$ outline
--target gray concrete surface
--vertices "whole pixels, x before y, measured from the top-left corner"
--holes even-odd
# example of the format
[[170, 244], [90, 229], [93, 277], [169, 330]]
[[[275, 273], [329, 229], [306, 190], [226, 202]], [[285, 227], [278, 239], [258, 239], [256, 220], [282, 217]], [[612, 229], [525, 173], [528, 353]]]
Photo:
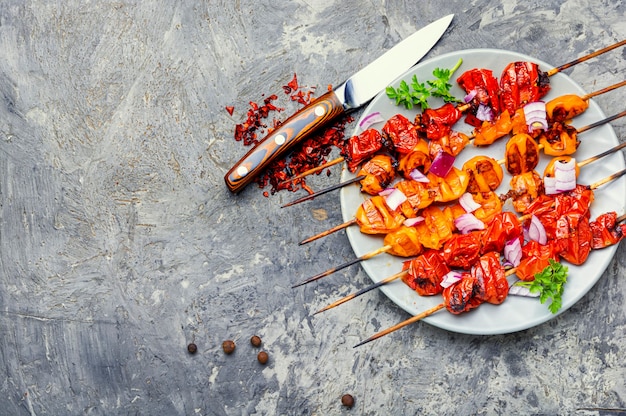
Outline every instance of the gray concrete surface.
[[[318, 283], [295, 291], [290, 285], [318, 271], [353, 258], [352, 248], [342, 232], [301, 248], [298, 241], [342, 220], [337, 194], [329, 195], [290, 211], [279, 206], [295, 197], [284, 191], [267, 198], [253, 185], [235, 197], [224, 187], [223, 175], [245, 151], [233, 138], [234, 125], [243, 120], [248, 103], [279, 92], [296, 72], [302, 83], [322, 90], [339, 82], [414, 30], [448, 13], [457, 14], [451, 29], [427, 57], [467, 48], [497, 48], [518, 51], [558, 64], [626, 37], [625, 6], [622, 1], [373, 1], [343, 0], [159, 2], [61, 2], [6, 0], [0, 6], [0, 381], [0, 415], [269, 415], [560, 414], [605, 415], [626, 413], [626, 325], [624, 244], [598, 283], [578, 304], [550, 322], [515, 334], [471, 337], [417, 324], [356, 350], [351, 347], [358, 341], [408, 316], [381, 293], [372, 293], [318, 318], [310, 314], [336, 298], [366, 285], [370, 279], [358, 265]], [[566, 73], [589, 91], [624, 79], [625, 48]], [[599, 96], [597, 102], [608, 114], [623, 110], [624, 91]], [[271, 359], [262, 367], [248, 339], [257, 333]], [[321, 176], [309, 182], [315, 189], [338, 181], [338, 168], [331, 177]], [[221, 342], [233, 338], [238, 346], [233, 356], [222, 353]], [[348, 411], [339, 401], [343, 393], [354, 394], [356, 405]], [[626, 136], [624, 120], [612, 124], [621, 140]], [[190, 341], [199, 346], [196, 355], [186, 352]], [[236, 107], [232, 117], [223, 109], [230, 104]], [[295, 105], [282, 101], [288, 113]]]

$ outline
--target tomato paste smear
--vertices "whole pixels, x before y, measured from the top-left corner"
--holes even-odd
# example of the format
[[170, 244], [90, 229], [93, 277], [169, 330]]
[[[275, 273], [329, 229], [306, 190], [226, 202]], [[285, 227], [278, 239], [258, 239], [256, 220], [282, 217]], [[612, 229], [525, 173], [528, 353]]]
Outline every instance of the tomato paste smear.
[[[294, 149], [287, 157], [274, 162], [254, 181], [262, 188], [270, 187], [270, 192], [264, 191], [264, 197], [284, 189], [295, 192], [299, 189], [304, 189], [310, 193], [314, 192], [307, 186], [304, 178], [288, 182], [284, 182], [305, 171], [321, 165], [326, 162], [329, 154], [337, 147], [342, 154], [347, 145], [345, 134], [346, 125], [353, 121], [352, 116], [345, 116], [299, 144]], [[281, 125], [281, 121], [273, 117], [270, 127], [267, 120], [272, 113], [282, 112], [284, 108], [277, 106], [278, 95], [272, 94], [263, 99], [263, 105], [250, 101], [246, 120], [242, 123], [236, 125], [234, 135], [235, 141], [240, 141], [246, 146], [256, 145], [267, 134]], [[302, 105], [306, 105], [310, 103], [314, 94], [315, 87], [303, 87], [298, 82], [296, 73], [283, 89], [284, 94], [288, 96], [290, 100]], [[231, 112], [228, 106], [226, 111]], [[328, 169], [326, 174], [331, 175]], [[329, 86], [329, 90], [333, 88]]]

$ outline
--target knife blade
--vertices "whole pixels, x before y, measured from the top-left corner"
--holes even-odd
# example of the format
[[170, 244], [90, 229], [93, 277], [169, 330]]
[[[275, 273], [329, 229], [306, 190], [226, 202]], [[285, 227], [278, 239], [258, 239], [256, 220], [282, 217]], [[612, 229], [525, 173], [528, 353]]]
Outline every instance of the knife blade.
[[229, 170], [223, 179], [231, 192], [238, 193], [251, 182], [271, 163], [309, 135], [338, 117], [355, 110], [366, 104], [392, 82], [420, 60], [438, 41], [444, 34], [455, 15], [450, 14], [422, 28], [399, 43], [368, 65], [360, 70], [334, 89], [317, 98], [291, 116], [263, 139]]

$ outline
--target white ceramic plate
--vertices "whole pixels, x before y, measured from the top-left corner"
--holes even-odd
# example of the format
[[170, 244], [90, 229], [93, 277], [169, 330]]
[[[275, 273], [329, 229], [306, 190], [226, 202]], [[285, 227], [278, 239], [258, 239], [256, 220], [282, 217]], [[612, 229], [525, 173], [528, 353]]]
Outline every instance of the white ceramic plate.
[[[446, 330], [469, 334], [504, 334], [526, 329], [543, 323], [555, 317], [538, 299], [509, 296], [502, 305], [485, 304], [467, 313], [455, 316], [443, 309], [423, 321]], [[431, 79], [434, 68], [452, 68], [461, 57], [463, 63], [453, 76], [454, 80], [464, 72], [473, 68], [490, 68], [498, 79], [506, 64], [515, 61], [532, 61], [538, 63], [541, 70], [547, 71], [555, 66], [522, 54], [494, 49], [475, 49], [449, 53], [418, 64], [393, 83], [397, 87], [401, 79], [408, 80], [415, 74], [421, 82]], [[584, 296], [600, 278], [614, 255], [617, 246], [592, 252], [586, 262], [580, 266], [568, 265], [569, 275], [563, 297], [562, 313]], [[442, 302], [441, 296], [421, 297], [399, 280], [382, 287], [383, 291], [390, 299], [409, 313], [415, 315]], [[597, 189], [591, 211], [592, 220], [605, 211], [615, 211], [620, 215], [625, 212], [626, 198], [626, 178], [623, 177]], [[618, 140], [611, 126], [607, 124], [580, 134], [581, 144], [575, 156], [578, 161], [591, 157], [618, 144]], [[578, 183], [590, 184], [623, 169], [625, 165], [623, 154], [618, 152], [582, 168]], [[375, 283], [401, 270], [404, 259], [385, 254], [381, 254], [360, 264]], [[400, 112], [412, 120], [418, 110], [407, 111], [403, 106], [397, 106], [383, 92], [373, 100], [360, 118], [377, 111], [386, 119]], [[382, 247], [382, 237], [363, 235], [355, 225], [347, 229], [347, 235], [356, 255], [360, 256]], [[340, 198], [344, 221], [354, 218], [357, 208], [368, 196], [360, 192], [358, 185], [342, 188]], [[455, 166], [460, 168], [465, 161], [478, 154], [486, 154], [498, 160], [503, 159], [506, 137], [486, 148], [476, 148], [470, 145], [456, 158]], [[550, 78], [551, 90], [544, 99], [549, 100], [562, 94], [585, 94], [581, 87], [566, 75], [559, 73]], [[573, 121], [574, 126], [579, 128], [607, 117], [594, 101], [590, 100], [589, 109]], [[502, 194], [507, 191], [510, 178], [505, 172], [505, 177], [497, 193]], [[467, 133], [471, 133], [471, 127], [461, 120], [454, 128]], [[541, 174], [548, 160], [548, 156], [542, 155], [537, 171]], [[454, 86], [452, 91], [455, 96], [462, 98], [465, 93], [453, 82]], [[341, 180], [345, 180], [354, 176], [344, 167]], [[431, 101], [431, 107], [439, 107], [443, 102]], [[505, 209], [512, 210], [510, 204], [505, 204]], [[357, 125], [354, 135], [361, 132]], [[372, 127], [382, 129], [382, 123]]]

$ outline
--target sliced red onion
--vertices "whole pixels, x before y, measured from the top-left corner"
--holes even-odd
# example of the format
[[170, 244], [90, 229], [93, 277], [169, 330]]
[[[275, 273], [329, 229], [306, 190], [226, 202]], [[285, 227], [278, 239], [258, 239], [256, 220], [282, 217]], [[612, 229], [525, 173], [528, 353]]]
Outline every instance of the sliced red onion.
[[365, 130], [371, 126], [371, 125], [385, 121], [380, 112], [373, 112], [364, 117], [361, 121], [359, 125], [359, 127], [363, 130]]
[[485, 224], [479, 219], [471, 213], [467, 213], [459, 216], [460, 217], [455, 218], [454, 223], [456, 227], [462, 234], [466, 234], [472, 231], [477, 230], [481, 230], [485, 228]]
[[465, 103], [468, 103], [472, 101], [473, 99], [477, 94], [477, 90], [474, 89], [470, 91], [464, 98]]
[[529, 239], [536, 241], [541, 245], [545, 245], [547, 242], [547, 236], [546, 231], [543, 225], [538, 218], [534, 215], [532, 215], [530, 224], [528, 230], [528, 235]]
[[548, 195], [553, 195], [559, 193], [557, 190], [556, 185], [556, 178], [552, 177], [545, 177], [543, 178], [545, 194]]
[[562, 192], [571, 190], [576, 188], [576, 163], [574, 158], [573, 158], [566, 162], [560, 162], [555, 163], [555, 170], [554, 174], [555, 182], [555, 187], [557, 192]]
[[409, 174], [410, 177], [414, 180], [418, 182], [426, 183], [430, 182], [426, 175], [423, 174], [419, 169], [415, 168]]
[[546, 109], [546, 105], [544, 101], [537, 101], [526, 104], [523, 108], [526, 123], [528, 127], [529, 132], [539, 129], [547, 130], [549, 127], [547, 121]]
[[437, 154], [433, 160], [429, 169], [429, 172], [439, 177], [445, 177], [450, 171], [455, 161], [455, 157], [446, 152], [440, 150]]
[[493, 112], [491, 108], [482, 104], [480, 104], [477, 109], [476, 116], [476, 118], [482, 121], [492, 121], [493, 119]]
[[416, 216], [418, 217], [411, 218], [407, 218], [402, 224], [408, 227], [412, 227], [421, 223], [425, 221], [425, 218], [421, 216]]
[[446, 288], [456, 283], [462, 279], [462, 275], [460, 272], [456, 271], [451, 271], [444, 275], [444, 276], [441, 283], [439, 284], [444, 288]]
[[514, 238], [506, 242], [503, 253], [506, 260], [510, 262], [513, 267], [517, 267], [520, 263], [522, 256], [522, 249], [521, 244], [519, 238]]
[[514, 284], [510, 285], [509, 291], [508, 294], [511, 295], [526, 297], [537, 297], [541, 296], [539, 291], [535, 292], [530, 292], [529, 287], [520, 285], [514, 283]]
[[388, 195], [385, 195], [385, 201], [389, 208], [394, 212], [401, 204], [407, 200], [406, 195], [399, 190], [394, 188]]
[[475, 211], [476, 210], [482, 206], [473, 199], [473, 195], [471, 193], [465, 192], [459, 199], [459, 203], [463, 208], [466, 212], [470, 213]]

